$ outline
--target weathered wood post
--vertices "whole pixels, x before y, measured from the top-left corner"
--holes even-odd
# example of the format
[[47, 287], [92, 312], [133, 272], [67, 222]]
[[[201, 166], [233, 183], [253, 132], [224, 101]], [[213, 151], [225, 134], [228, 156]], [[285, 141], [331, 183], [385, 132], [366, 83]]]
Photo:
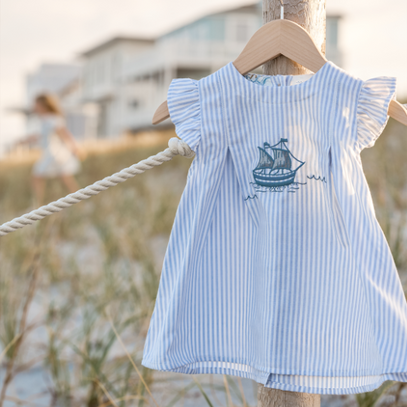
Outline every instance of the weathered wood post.
[[[325, 55], [326, 31], [326, 0], [283, 0], [284, 6], [284, 18], [295, 22], [302, 26], [311, 36], [319, 49]], [[294, 392], [275, 389], [267, 388], [260, 384], [258, 386], [258, 407], [320, 407], [320, 395]], [[280, 56], [263, 64], [263, 73], [268, 75], [285, 74], [307, 74], [312, 72], [284, 56]], [[263, 0], [263, 24], [276, 19], [280, 18], [281, 3], [280, 0]]]
[[[284, 19], [290, 20], [295, 22], [304, 28], [310, 35], [321, 52], [325, 55], [326, 31], [326, 0], [283, 0], [284, 6]], [[307, 74], [312, 72], [284, 56], [280, 56], [263, 64], [263, 73], [272, 75], [279, 74]], [[281, 6], [280, 0], [263, 0], [263, 24], [273, 20], [279, 19]]]

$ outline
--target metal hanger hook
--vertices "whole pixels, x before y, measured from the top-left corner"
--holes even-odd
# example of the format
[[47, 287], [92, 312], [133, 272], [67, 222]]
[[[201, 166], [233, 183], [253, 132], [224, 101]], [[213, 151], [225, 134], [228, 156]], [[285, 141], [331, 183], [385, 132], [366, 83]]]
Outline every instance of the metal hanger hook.
[[280, 6], [281, 4], [280, 11], [280, 19], [284, 19], [284, 4], [283, 0], [280, 0]]

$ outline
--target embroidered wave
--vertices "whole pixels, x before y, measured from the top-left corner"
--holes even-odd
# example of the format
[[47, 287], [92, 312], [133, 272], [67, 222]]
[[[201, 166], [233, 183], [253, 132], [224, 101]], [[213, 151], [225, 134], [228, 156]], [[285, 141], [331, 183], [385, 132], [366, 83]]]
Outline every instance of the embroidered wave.
[[178, 136], [185, 142], [186, 142], [195, 153], [198, 147], [201, 135], [201, 113], [199, 97], [198, 80], [187, 78], [177, 78], [172, 80], [167, 93], [167, 104], [171, 119], [175, 126], [175, 130]]
[[250, 199], [258, 199], [258, 197], [255, 193], [253, 196], [248, 195], [247, 198], [243, 199], [246, 201]]
[[389, 118], [387, 113], [390, 101], [396, 97], [396, 87], [397, 79], [394, 77], [381, 76], [366, 80], [363, 84], [359, 95], [357, 109], [357, 138], [356, 145], [359, 151], [373, 146], [385, 127]]
[[307, 178], [310, 179], [314, 179], [318, 181], [319, 180], [326, 183], [327, 182], [325, 178], [325, 177], [318, 176], [312, 175], [311, 176], [307, 175]]

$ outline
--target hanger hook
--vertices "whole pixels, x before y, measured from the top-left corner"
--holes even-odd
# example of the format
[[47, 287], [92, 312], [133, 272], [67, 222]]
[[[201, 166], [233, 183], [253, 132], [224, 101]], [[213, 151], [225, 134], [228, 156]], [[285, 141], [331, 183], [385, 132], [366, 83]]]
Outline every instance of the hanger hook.
[[280, 0], [280, 19], [284, 19], [284, 4], [283, 0]]

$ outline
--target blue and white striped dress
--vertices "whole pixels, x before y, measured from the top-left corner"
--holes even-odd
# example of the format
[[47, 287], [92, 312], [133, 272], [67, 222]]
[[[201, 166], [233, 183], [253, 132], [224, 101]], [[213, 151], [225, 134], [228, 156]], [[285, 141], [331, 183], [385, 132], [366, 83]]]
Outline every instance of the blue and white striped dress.
[[305, 82], [290, 86], [293, 75], [241, 75], [231, 62], [210, 75], [199, 80], [179, 78], [172, 81], [168, 91], [168, 108], [177, 133], [197, 153], [188, 172], [187, 182], [177, 212], [165, 257], [155, 306], [145, 344], [142, 365], [153, 369], [191, 374], [218, 373], [250, 378], [269, 387], [306, 393], [335, 394], [361, 393], [378, 388], [384, 380], [407, 381], [407, 304], [399, 276], [387, 242], [376, 218], [370, 191], [363, 172], [360, 151], [373, 146], [388, 120], [387, 111], [390, 100], [396, 96], [396, 78], [383, 76], [362, 81], [329, 61]]

